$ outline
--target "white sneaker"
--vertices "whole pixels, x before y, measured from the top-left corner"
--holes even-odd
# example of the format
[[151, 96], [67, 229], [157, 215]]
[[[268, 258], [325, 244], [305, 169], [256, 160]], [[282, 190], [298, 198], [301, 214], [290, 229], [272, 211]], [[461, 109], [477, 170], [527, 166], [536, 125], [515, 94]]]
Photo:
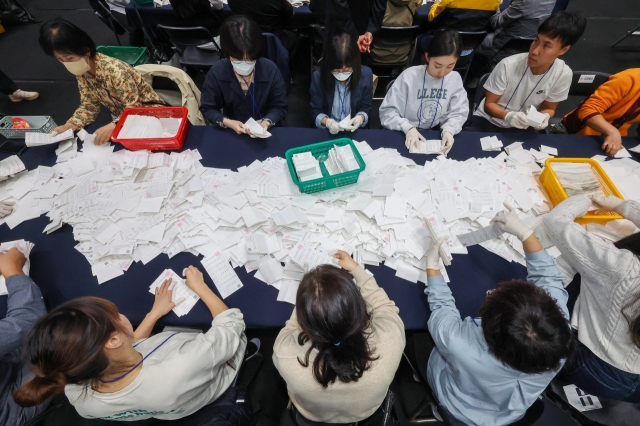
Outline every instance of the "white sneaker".
[[9, 95], [10, 100], [13, 102], [19, 102], [23, 100], [29, 100], [29, 101], [37, 99], [39, 97], [39, 93], [37, 92], [31, 92], [25, 91], [18, 89], [13, 94]]

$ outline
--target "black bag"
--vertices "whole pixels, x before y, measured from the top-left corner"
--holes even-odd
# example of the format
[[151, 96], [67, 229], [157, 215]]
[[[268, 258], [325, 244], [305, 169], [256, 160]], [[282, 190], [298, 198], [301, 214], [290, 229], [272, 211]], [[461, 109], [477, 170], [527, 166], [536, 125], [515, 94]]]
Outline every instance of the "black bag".
[[17, 0], [0, 0], [0, 23], [6, 26], [18, 25], [36, 21], [29, 13]]

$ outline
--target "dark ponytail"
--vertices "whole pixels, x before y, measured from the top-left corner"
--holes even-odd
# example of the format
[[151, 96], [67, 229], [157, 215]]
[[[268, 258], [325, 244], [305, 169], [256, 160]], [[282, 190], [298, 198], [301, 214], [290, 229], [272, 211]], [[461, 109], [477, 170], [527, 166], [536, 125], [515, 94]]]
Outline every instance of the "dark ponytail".
[[461, 37], [458, 31], [454, 29], [442, 29], [436, 31], [426, 51], [429, 57], [432, 58], [442, 56], [448, 56], [452, 55], [458, 58], [461, 56], [463, 46]]
[[23, 353], [24, 359], [36, 377], [18, 389], [13, 396], [16, 403], [24, 407], [39, 405], [51, 396], [63, 392], [66, 384], [96, 386], [99, 379], [112, 367], [104, 349], [105, 344], [114, 332], [127, 332], [121, 325], [118, 309], [111, 301], [93, 297], [85, 297], [72, 300], [56, 308], [35, 323], [26, 338]]
[[[630, 338], [635, 346], [640, 349], [640, 290], [622, 307], [621, 311], [629, 326]], [[636, 233], [623, 238], [613, 244], [620, 249], [625, 249], [631, 252], [637, 256], [640, 256], [640, 233]]]
[[322, 265], [305, 274], [298, 290], [296, 300], [296, 315], [302, 331], [298, 337], [298, 342], [301, 346], [309, 341], [311, 345], [303, 360], [297, 359], [303, 367], [308, 367], [310, 363], [310, 356], [313, 349], [318, 351], [312, 366], [314, 378], [325, 388], [337, 379], [345, 383], [356, 381], [371, 367], [371, 362], [377, 359], [374, 355], [374, 349], [370, 348], [368, 341], [371, 316], [367, 311], [365, 302], [351, 275], [343, 269], [330, 265]]

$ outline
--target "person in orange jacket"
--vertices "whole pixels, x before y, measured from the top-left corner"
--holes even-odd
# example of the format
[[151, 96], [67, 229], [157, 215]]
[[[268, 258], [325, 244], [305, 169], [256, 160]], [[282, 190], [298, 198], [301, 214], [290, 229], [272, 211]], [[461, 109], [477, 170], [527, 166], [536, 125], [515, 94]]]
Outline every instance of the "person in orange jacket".
[[573, 111], [564, 116], [561, 124], [565, 128], [567, 133], [586, 135], [606, 135], [601, 149], [608, 155], [613, 156], [622, 148], [621, 137], [628, 136], [628, 131], [632, 124], [640, 121], [640, 68], [632, 68], [613, 75]]

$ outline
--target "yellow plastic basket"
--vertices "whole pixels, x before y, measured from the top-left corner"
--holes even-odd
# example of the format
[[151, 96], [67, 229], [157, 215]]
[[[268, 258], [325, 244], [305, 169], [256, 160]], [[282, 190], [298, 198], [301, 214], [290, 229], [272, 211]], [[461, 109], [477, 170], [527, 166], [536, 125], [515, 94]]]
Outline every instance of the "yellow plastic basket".
[[[598, 162], [592, 159], [586, 158], [550, 158], [545, 161], [545, 167], [540, 176], [540, 183], [554, 207], [569, 197], [568, 196], [550, 165], [555, 162], [576, 163], [586, 163], [590, 164], [594, 173], [601, 185], [605, 195], [614, 195], [623, 199], [621, 194]], [[581, 224], [592, 223], [597, 223], [601, 224], [616, 219], [623, 219], [624, 217], [615, 212], [599, 211], [590, 211], [585, 215], [574, 221]]]

